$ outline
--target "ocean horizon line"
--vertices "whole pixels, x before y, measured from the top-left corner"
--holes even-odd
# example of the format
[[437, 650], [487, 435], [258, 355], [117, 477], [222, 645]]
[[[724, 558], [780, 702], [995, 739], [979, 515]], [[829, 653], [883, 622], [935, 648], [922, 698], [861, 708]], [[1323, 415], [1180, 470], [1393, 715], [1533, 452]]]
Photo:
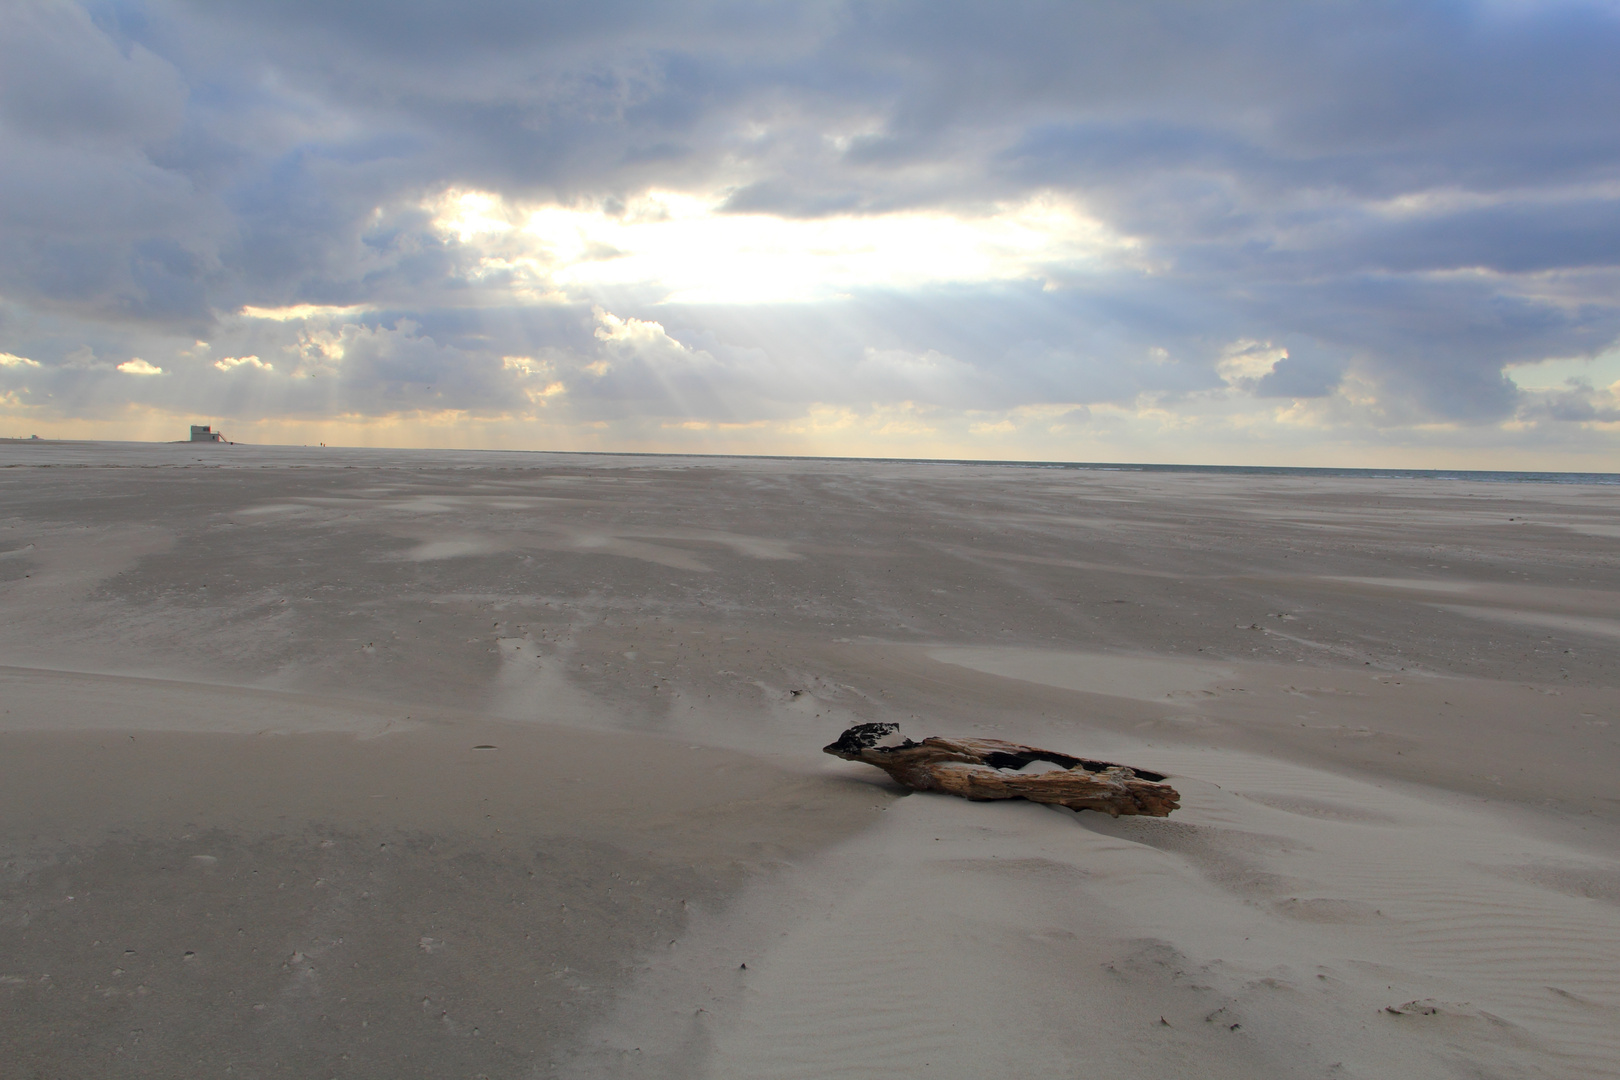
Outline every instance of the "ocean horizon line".
[[759, 454], [688, 451], [571, 450], [476, 447], [421, 447], [353, 446], [233, 442], [223, 443], [191, 443], [185, 440], [146, 441], [4, 437], [0, 444], [63, 445], [246, 447], [270, 449], [322, 449], [386, 453], [419, 453], [538, 454], [603, 457], [826, 462], [869, 464], [944, 465], [1092, 471], [1188, 473], [1380, 479], [1431, 479], [1482, 482], [1523, 482], [1620, 485], [1620, 472], [1353, 466], [1298, 466], [1102, 461], [1082, 461], [792, 454]]

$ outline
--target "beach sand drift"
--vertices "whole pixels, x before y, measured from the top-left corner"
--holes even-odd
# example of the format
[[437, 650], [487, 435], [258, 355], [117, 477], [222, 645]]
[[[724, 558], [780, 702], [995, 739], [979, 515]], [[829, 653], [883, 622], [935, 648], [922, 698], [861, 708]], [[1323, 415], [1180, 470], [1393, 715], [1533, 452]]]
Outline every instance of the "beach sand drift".
[[[1232, 1079], [1620, 1077], [1620, 485], [1319, 475], [1140, 472], [963, 464], [44, 442], [0, 444], [0, 1070], [5, 1077], [450, 1077], [705, 1080], [1116, 1075]], [[871, 745], [829, 756], [841, 731], [916, 731], [927, 767], [913, 784]], [[1097, 814], [1030, 800], [1070, 783]]]

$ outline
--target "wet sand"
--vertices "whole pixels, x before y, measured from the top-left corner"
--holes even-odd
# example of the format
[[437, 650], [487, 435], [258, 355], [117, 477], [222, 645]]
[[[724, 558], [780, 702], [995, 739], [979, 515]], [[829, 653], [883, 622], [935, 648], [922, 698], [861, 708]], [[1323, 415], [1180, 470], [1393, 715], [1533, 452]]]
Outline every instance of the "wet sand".
[[[50, 443], [0, 445], [0, 1043], [18, 1075], [754, 1077], [1064, 1075], [1106, 1067], [1162, 1076], [1620, 1076], [1620, 797], [1620, 489], [1602, 486], [1085, 472], [983, 466]], [[1184, 808], [1163, 822], [902, 793], [875, 771], [819, 753], [845, 725], [895, 720], [909, 734], [989, 734], [1172, 773]]]

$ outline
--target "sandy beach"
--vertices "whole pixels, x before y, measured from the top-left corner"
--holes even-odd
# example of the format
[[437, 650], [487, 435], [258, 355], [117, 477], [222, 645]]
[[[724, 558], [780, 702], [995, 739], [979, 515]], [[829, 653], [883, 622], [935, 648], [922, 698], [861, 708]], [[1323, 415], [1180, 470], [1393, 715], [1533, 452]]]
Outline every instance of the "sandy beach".
[[[981, 465], [94, 443], [0, 443], [0, 1076], [747, 1078], [1067, 1076], [1473, 1078], [1620, 1077], [1620, 486], [1082, 470]], [[1166, 820], [907, 793], [876, 770], [820, 752], [847, 725], [895, 721], [904, 733], [1005, 738], [1169, 773], [1183, 806]]]

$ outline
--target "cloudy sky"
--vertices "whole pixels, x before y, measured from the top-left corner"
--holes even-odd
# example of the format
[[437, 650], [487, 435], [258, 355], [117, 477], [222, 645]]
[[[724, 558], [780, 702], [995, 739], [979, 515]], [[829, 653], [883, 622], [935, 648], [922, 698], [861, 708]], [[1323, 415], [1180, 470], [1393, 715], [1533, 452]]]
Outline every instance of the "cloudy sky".
[[174, 439], [194, 420], [254, 442], [1274, 464], [1620, 469], [1620, 3], [1015, 2], [643, 3], [511, 0], [3, 0], [0, 4], [0, 435]]

